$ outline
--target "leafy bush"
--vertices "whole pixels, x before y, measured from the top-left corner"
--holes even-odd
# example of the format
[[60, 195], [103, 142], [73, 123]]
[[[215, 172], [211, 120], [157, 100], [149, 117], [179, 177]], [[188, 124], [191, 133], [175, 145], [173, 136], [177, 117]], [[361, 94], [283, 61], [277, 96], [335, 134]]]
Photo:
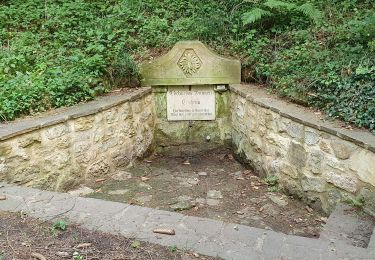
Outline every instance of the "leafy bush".
[[139, 85], [138, 62], [153, 58], [168, 49], [178, 40], [198, 39], [209, 45], [221, 54], [234, 56], [242, 59], [243, 81], [261, 83], [283, 96], [296, 102], [322, 109], [329, 115], [375, 131], [374, 71], [375, 53], [375, 12], [374, 2], [370, 0], [325, 1], [321, 0], [256, 0], [252, 1], [234, 0], [190, 0], [148, 0], [144, 1], [132, 0], [91, 1], [72, 0], [35, 1], [29, 0], [9, 0], [0, 2], [0, 120], [11, 120], [20, 116], [57, 107], [70, 105], [91, 99], [114, 88]]

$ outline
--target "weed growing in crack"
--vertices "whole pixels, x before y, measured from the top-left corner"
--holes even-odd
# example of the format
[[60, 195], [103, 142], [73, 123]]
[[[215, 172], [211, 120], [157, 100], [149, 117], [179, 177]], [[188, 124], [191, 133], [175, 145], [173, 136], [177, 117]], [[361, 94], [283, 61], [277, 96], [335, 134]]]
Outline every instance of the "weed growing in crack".
[[268, 186], [268, 191], [271, 192], [275, 192], [279, 191], [279, 178], [276, 176], [268, 176], [263, 179], [263, 180]]
[[345, 199], [345, 203], [347, 203], [349, 205], [353, 207], [360, 208], [360, 209], [363, 208], [364, 204], [365, 204], [365, 200], [363, 196], [362, 195], [358, 195], [358, 196], [350, 198], [346, 200]]

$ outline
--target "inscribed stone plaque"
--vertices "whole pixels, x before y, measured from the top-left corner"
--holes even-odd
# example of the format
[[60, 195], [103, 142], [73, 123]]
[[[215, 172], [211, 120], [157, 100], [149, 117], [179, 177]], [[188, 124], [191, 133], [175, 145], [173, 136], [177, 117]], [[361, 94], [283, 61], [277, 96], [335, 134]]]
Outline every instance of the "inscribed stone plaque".
[[179, 87], [168, 87], [167, 98], [167, 119], [170, 121], [195, 120], [215, 120], [215, 94], [214, 90], [210, 87], [206, 86], [191, 86], [190, 88], [187, 86], [183, 86]]

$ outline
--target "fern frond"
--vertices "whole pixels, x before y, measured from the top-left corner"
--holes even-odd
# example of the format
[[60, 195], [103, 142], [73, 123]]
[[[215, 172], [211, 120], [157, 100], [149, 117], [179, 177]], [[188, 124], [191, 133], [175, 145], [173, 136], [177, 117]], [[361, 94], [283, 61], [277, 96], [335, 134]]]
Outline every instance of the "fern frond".
[[245, 12], [242, 16], [242, 20], [244, 25], [255, 23], [257, 21], [266, 16], [270, 16], [273, 14], [270, 12], [259, 8], [255, 8], [247, 12]]
[[282, 9], [291, 10], [296, 8], [298, 6], [295, 4], [277, 0], [268, 0], [262, 5], [264, 5], [271, 9]]
[[305, 16], [314, 21], [314, 23], [318, 23], [322, 20], [323, 16], [323, 13], [311, 4], [310, 3], [306, 3], [296, 8], [296, 10], [302, 12]]

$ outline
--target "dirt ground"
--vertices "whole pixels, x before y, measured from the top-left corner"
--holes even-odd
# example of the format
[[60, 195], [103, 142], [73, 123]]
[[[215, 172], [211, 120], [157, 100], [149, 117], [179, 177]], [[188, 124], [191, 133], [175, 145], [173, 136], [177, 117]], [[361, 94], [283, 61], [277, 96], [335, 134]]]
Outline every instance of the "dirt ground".
[[67, 259], [84, 260], [88, 259], [93, 260], [112, 260], [116, 259], [127, 260], [135, 259], [140, 260], [172, 259], [189, 260], [212, 260], [218, 258], [206, 257], [193, 252], [184, 252], [172, 247], [165, 247], [149, 243], [142, 242], [132, 239], [125, 238], [121, 236], [111, 235], [103, 233], [90, 231], [68, 223], [65, 231], [54, 228], [54, 222], [43, 222], [20, 214], [0, 212], [0, 259], [4, 260], [17, 259], [15, 260], [32, 259]]
[[187, 215], [203, 217], [278, 231], [286, 233], [309, 237], [318, 237], [321, 227], [325, 220], [324, 214], [308, 207], [300, 201], [285, 195], [279, 191], [277, 185], [272, 185], [272, 180], [268, 180], [269, 185], [234, 159], [229, 149], [219, 149], [190, 157], [182, 156], [153, 155], [134, 164], [131, 168], [120, 170], [110, 178], [91, 180], [73, 194], [81, 191], [83, 196], [128, 203], [170, 211], [177, 211]]

